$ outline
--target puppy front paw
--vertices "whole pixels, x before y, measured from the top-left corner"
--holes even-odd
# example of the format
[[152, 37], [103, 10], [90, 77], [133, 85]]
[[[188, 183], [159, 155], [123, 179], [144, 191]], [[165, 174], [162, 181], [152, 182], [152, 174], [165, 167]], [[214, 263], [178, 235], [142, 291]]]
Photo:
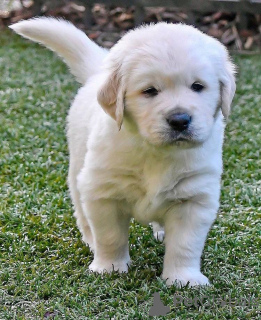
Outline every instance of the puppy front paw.
[[163, 272], [162, 278], [166, 280], [166, 284], [170, 286], [174, 285], [179, 288], [187, 285], [190, 287], [197, 286], [210, 285], [210, 283], [207, 277], [203, 275], [200, 271], [194, 270], [196, 271], [184, 269], [178, 269], [168, 274]]
[[120, 273], [128, 272], [128, 267], [130, 264], [130, 260], [124, 261], [126, 260], [120, 261], [105, 261], [99, 262], [94, 260], [89, 266], [89, 270], [91, 271], [101, 273], [99, 274], [106, 273], [112, 273], [113, 271], [117, 271]]

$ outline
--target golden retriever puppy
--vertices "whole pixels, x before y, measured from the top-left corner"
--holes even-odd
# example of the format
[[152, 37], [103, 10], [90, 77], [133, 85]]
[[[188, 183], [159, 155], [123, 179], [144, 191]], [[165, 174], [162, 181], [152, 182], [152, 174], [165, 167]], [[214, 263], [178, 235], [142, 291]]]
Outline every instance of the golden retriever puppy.
[[153, 223], [154, 235], [163, 241], [164, 233], [166, 249], [162, 276], [169, 285], [205, 285], [210, 282], [200, 271], [200, 259], [208, 232], [216, 216], [219, 204], [224, 124], [223, 118], [228, 116], [235, 90], [234, 67], [224, 46], [216, 40], [188, 25], [160, 23], [141, 27], [129, 32], [109, 51], [95, 44], [82, 32], [66, 21], [49, 18], [39, 18], [20, 22], [11, 26], [14, 31], [53, 50], [64, 59], [79, 82], [83, 84], [73, 103], [68, 116], [68, 137], [70, 156], [69, 185], [78, 226], [83, 236], [83, 241], [94, 250], [94, 259], [88, 269], [101, 273], [114, 271], [127, 272], [130, 261], [128, 245], [128, 230], [131, 217], [144, 224]]

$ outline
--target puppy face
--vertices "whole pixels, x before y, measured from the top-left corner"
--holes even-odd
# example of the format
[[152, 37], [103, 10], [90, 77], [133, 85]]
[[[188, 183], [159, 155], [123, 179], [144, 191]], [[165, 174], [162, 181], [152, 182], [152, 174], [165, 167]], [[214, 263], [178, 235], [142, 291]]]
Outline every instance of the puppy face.
[[183, 25], [174, 25], [162, 23], [155, 25], [135, 30], [126, 35], [111, 51], [107, 60], [108, 76], [98, 95], [98, 99], [104, 110], [114, 118], [120, 127], [123, 120], [123, 116], [125, 111], [127, 121], [134, 123], [136, 128], [141, 136], [151, 143], [156, 145], [178, 143], [203, 143], [209, 136], [221, 108], [224, 116], [228, 116], [230, 106], [235, 90], [235, 84], [232, 64], [229, 60], [226, 50], [219, 42], [191, 27]]

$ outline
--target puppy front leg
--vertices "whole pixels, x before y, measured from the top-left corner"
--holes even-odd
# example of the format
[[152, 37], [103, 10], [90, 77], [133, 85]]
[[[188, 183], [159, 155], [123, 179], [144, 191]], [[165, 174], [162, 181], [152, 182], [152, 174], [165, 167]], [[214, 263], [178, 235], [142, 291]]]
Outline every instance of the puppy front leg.
[[176, 283], [177, 286], [185, 286], [189, 281], [189, 286], [202, 285], [208, 285], [209, 283], [208, 279], [200, 271], [200, 259], [203, 249], [206, 237], [211, 226], [216, 216], [217, 208], [217, 204], [212, 203], [201, 205], [195, 202], [189, 201], [182, 204], [177, 205], [169, 211], [165, 218], [165, 242], [166, 248], [164, 260], [164, 265], [162, 277], [167, 280], [167, 284], [170, 285]]
[[108, 200], [99, 200], [95, 201], [89, 201], [85, 203], [88, 216], [88, 220], [90, 224], [94, 240], [94, 259], [89, 268], [91, 270], [99, 273], [116, 271], [123, 272], [127, 272], [130, 261], [128, 243], [128, 237], [130, 217], [121, 212], [120, 212], [116, 202]]

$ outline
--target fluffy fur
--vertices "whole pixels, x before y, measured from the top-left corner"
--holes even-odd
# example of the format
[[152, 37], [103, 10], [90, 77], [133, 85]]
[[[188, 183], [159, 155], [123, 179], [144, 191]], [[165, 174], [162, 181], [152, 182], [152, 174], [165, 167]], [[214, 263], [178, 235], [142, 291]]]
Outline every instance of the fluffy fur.
[[[73, 103], [68, 116], [68, 138], [70, 154], [69, 186], [75, 209], [75, 216], [84, 241], [94, 250], [94, 259], [88, 269], [101, 273], [114, 271], [127, 272], [130, 261], [128, 246], [128, 230], [131, 216], [143, 223], [152, 223], [155, 237], [162, 241], [165, 236], [166, 249], [162, 277], [167, 280], [167, 284], [190, 285], [204, 285], [210, 282], [200, 271], [200, 259], [207, 234], [215, 218], [219, 206], [220, 180], [222, 170], [223, 116], [228, 116], [235, 90], [234, 69], [224, 46], [214, 39], [187, 25], [162, 23], [141, 27], [129, 32], [108, 52], [96, 45], [70, 23], [50, 18], [39, 18], [17, 23], [10, 28], [25, 37], [42, 44], [59, 54], [66, 62], [75, 76], [83, 85]], [[167, 121], [169, 115], [186, 112], [191, 118], [190, 128], [181, 132], [174, 130]], [[201, 82], [205, 88], [199, 92], [193, 91], [191, 85], [195, 82]], [[157, 95], [148, 95], [144, 90], [152, 87], [157, 88]]]

